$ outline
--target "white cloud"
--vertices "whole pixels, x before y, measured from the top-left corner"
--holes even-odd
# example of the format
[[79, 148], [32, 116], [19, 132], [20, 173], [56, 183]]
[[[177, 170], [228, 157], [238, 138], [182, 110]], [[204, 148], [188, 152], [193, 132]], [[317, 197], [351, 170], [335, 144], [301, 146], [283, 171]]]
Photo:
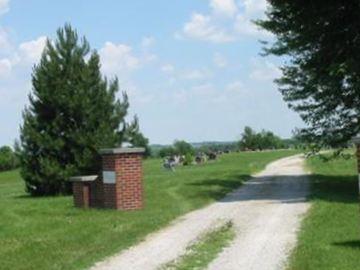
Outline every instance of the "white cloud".
[[192, 90], [192, 94], [195, 94], [199, 96], [207, 96], [214, 93], [215, 89], [213, 85], [210, 83], [206, 83], [204, 84], [203, 84], [192, 87], [191, 92]]
[[271, 81], [281, 76], [281, 70], [275, 64], [268, 61], [260, 61], [256, 59], [252, 59], [252, 70], [250, 74], [250, 79], [256, 80], [259, 81]]
[[111, 42], [106, 42], [103, 48], [101, 48], [99, 52], [101, 59], [103, 69], [105, 73], [110, 74], [115, 74], [119, 72], [126, 71], [130, 71], [140, 67], [140, 60], [133, 55], [132, 49], [130, 46], [123, 44], [115, 44]]
[[237, 93], [241, 93], [244, 92], [244, 84], [240, 81], [235, 81], [230, 83], [226, 86], [226, 90], [229, 92]]
[[12, 65], [10, 60], [6, 58], [2, 59], [0, 59], [0, 77], [4, 77], [9, 75], [10, 74], [12, 69]]
[[[186, 38], [191, 39], [211, 42], [216, 43], [223, 43], [235, 41], [247, 37], [254, 37], [258, 38], [271, 37], [271, 35], [263, 30], [259, 29], [253, 22], [253, 20], [264, 17], [264, 12], [267, 8], [267, 4], [266, 0], [241, 0], [238, 7], [234, 0], [209, 0], [211, 10], [208, 14], [204, 14], [195, 12], [191, 16], [189, 21], [185, 23], [181, 31], [175, 33], [175, 38], [180, 39]], [[238, 9], [241, 5], [242, 9]]]
[[216, 14], [228, 16], [230, 17], [235, 15], [238, 9], [236, 4], [234, 0], [211, 0], [210, 5], [214, 12]]
[[267, 7], [267, 3], [266, 0], [243, 0], [243, 4], [245, 11], [246, 14], [250, 15], [254, 15], [254, 14], [258, 15], [259, 14], [263, 15]]
[[170, 64], [166, 64], [162, 66], [161, 69], [164, 73], [172, 73], [175, 69], [176, 68], [172, 65]]
[[237, 15], [234, 23], [234, 28], [237, 33], [244, 36], [253, 36], [258, 38], [265, 37], [271, 37], [271, 33], [259, 28], [259, 27], [252, 22], [249, 18], [242, 14], [238, 14], [240, 15]]
[[155, 43], [155, 38], [150, 36], [146, 36], [148, 37], [143, 37], [142, 41], [141, 42], [141, 47], [144, 49], [146, 49], [154, 45]]
[[238, 101], [240, 97], [241, 98], [248, 93], [244, 85], [241, 81], [235, 81], [227, 84], [219, 88], [214, 86], [212, 83], [206, 82], [201, 84], [195, 85], [187, 89], [183, 89], [174, 91], [170, 97], [173, 101], [177, 103], [181, 103], [186, 102], [191, 100], [195, 100], [199, 103], [208, 104], [231, 104], [234, 100]]
[[20, 44], [18, 50], [16, 63], [17, 62], [20, 64], [34, 64], [40, 60], [43, 51], [46, 44], [47, 38], [48, 37], [42, 36], [38, 38], [37, 39], [26, 42]]
[[9, 2], [11, 1], [7, 0], [0, 0], [0, 15], [1, 15], [9, 11]]
[[186, 70], [180, 73], [179, 75], [180, 79], [191, 80], [199, 80], [207, 78], [211, 76], [210, 72], [209, 70], [201, 69], [195, 69], [191, 70]]
[[5, 31], [0, 25], [0, 49], [5, 50], [9, 49], [11, 47], [7, 31]]
[[223, 43], [228, 42], [233, 40], [233, 37], [222, 28], [216, 26], [212, 20], [212, 16], [208, 16], [198, 13], [194, 13], [191, 18], [191, 20], [184, 25], [183, 29], [183, 33], [185, 37], [206, 41], [210, 41], [216, 43]]
[[220, 68], [223, 68], [227, 66], [228, 65], [228, 61], [227, 60], [223, 55], [219, 53], [215, 53], [213, 57], [213, 61], [216, 66]]

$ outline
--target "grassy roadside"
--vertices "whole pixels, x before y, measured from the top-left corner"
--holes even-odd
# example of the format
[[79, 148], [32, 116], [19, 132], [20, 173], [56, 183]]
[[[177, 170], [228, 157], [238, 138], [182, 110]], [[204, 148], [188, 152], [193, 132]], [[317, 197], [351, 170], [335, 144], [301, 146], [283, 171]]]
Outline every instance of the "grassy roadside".
[[312, 173], [311, 179], [312, 193], [310, 198], [313, 205], [308, 215], [304, 220], [299, 237], [298, 245], [291, 259], [289, 269], [294, 270], [326, 270], [333, 269], [349, 270], [360, 269], [360, 216], [358, 196], [357, 171], [355, 158], [347, 159], [340, 158], [326, 163], [316, 156], [307, 161], [308, 166]]
[[227, 246], [235, 236], [232, 223], [229, 222], [217, 229], [209, 232], [204, 235], [198, 239], [199, 240], [188, 248], [186, 254], [175, 261], [167, 264], [160, 270], [178, 270], [205, 269], [212, 260], [221, 252], [223, 248]]
[[34, 269], [64, 269], [69, 270], [85, 268], [107, 256], [126, 248], [143, 239], [146, 235], [159, 229], [177, 217], [221, 198], [231, 190], [240, 186], [251, 174], [264, 168], [266, 164], [276, 159], [294, 154], [294, 151], [275, 151], [270, 152], [236, 153], [222, 156], [219, 161], [204, 165], [180, 168], [174, 173], [162, 170], [160, 160], [148, 160], [144, 163], [146, 206], [143, 211], [123, 212], [108, 210], [81, 210], [73, 207], [72, 197], [59, 197], [31, 198], [24, 193], [24, 186], [17, 171], [0, 173], [0, 253], [1, 269], [29, 270]]

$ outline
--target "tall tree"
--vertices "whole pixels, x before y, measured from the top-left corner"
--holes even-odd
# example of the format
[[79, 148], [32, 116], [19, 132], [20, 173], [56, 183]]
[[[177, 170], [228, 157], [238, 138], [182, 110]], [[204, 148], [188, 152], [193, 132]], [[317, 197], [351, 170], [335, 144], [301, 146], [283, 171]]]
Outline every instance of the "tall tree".
[[282, 77], [277, 82], [284, 99], [292, 109], [298, 112], [308, 126], [300, 131], [301, 137], [309, 142], [315, 142], [319, 147], [324, 146], [338, 147], [347, 143], [349, 139], [360, 131], [360, 34], [360, 1], [354, 0], [308, 1], [294, 0], [268, 0], [269, 6], [266, 19], [258, 21], [257, 24], [275, 35], [276, 41], [270, 45], [265, 46], [265, 54], [272, 54], [278, 56], [285, 56], [286, 61], [282, 69]]
[[131, 144], [132, 146], [141, 147], [145, 148], [145, 157], [149, 157], [151, 154], [151, 149], [149, 145], [149, 140], [142, 134], [140, 130], [138, 117], [136, 115], [131, 123], [126, 125], [125, 136], [124, 140], [125, 140]]
[[20, 143], [20, 151], [21, 173], [26, 184], [27, 191], [33, 195], [57, 194], [69, 192], [68, 178], [73, 175], [99, 173], [99, 159], [98, 152], [99, 148], [116, 146], [121, 144], [124, 139], [126, 126], [125, 119], [129, 105], [127, 95], [123, 93], [121, 102], [116, 97], [119, 88], [117, 79], [109, 81], [101, 75], [99, 56], [95, 50], [91, 52], [89, 44], [85, 38], [79, 38], [76, 32], [69, 24], [58, 30], [56, 40], [47, 42], [40, 61], [33, 69], [32, 80], [33, 89], [29, 97], [29, 105], [23, 112], [23, 124], [21, 128]]

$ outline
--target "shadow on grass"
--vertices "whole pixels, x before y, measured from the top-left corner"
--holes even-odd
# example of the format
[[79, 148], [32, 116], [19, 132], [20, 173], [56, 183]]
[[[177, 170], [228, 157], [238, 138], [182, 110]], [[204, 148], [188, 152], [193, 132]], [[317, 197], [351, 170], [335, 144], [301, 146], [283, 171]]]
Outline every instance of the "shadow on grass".
[[53, 195], [39, 196], [33, 196], [29, 194], [23, 194], [21, 195], [16, 195], [12, 197], [15, 199], [25, 199], [32, 200], [36, 199], [41, 200], [55, 198], [59, 198], [70, 197], [73, 196], [68, 194], [64, 195], [60, 195], [62, 194], [57, 195]]
[[316, 200], [320, 200], [333, 202], [350, 203], [358, 203], [358, 181], [356, 176], [346, 175], [336, 175], [332, 176], [326, 175], [312, 175], [310, 176], [312, 188], [312, 193], [309, 199]]
[[360, 249], [360, 240], [351, 240], [353, 241], [349, 241], [337, 242], [333, 243], [333, 245], [343, 247], [349, 248]]
[[[356, 176], [349, 176], [339, 175], [333, 176], [314, 174], [316, 175], [291, 175], [267, 176], [255, 178], [250, 181], [246, 182], [251, 177], [248, 175], [235, 175], [225, 179], [206, 179], [188, 184], [188, 185], [202, 187], [192, 196], [201, 196], [224, 202], [242, 201], [251, 200], [271, 200], [280, 201], [284, 203], [296, 203], [303, 202], [307, 200], [320, 200], [332, 202], [351, 203], [358, 203], [357, 186], [357, 180]], [[241, 189], [238, 188], [243, 185]]]

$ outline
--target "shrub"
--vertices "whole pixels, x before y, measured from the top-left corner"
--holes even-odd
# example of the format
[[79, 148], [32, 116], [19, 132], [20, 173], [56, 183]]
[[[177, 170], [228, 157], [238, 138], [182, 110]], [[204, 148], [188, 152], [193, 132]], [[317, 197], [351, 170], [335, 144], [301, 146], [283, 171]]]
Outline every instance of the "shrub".
[[18, 166], [18, 163], [16, 155], [13, 150], [10, 147], [6, 146], [2, 146], [4, 147], [0, 147], [0, 171], [2, 171], [14, 169]]
[[190, 153], [187, 153], [185, 156], [185, 158], [183, 164], [183, 165], [187, 166], [192, 164], [194, 160], [193, 154], [192, 156]]

